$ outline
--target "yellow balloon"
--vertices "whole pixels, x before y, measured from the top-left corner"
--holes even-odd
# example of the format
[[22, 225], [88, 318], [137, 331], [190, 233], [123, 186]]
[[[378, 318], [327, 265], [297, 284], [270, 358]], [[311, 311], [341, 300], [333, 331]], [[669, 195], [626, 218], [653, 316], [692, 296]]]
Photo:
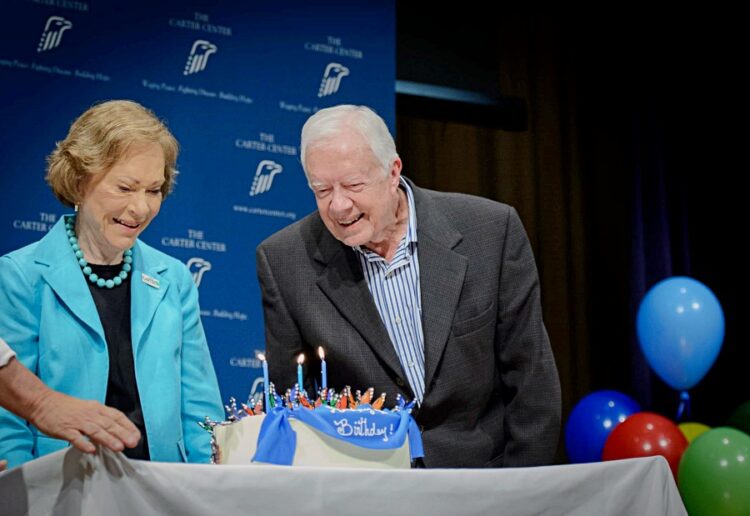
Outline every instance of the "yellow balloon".
[[692, 422], [679, 423], [678, 427], [686, 438], [690, 444], [694, 439], [703, 433], [711, 429], [712, 428], [702, 423]]

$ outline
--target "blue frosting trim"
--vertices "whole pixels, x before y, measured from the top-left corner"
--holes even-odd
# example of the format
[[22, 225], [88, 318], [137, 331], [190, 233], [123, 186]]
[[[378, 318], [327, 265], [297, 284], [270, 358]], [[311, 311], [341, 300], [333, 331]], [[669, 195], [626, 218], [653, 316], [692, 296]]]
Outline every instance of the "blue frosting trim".
[[285, 407], [277, 407], [265, 416], [259, 433], [257, 447], [253, 461], [282, 465], [291, 465], [296, 451], [296, 434], [289, 422], [289, 418], [295, 418], [322, 433], [352, 444], [371, 449], [396, 449], [401, 447], [408, 437], [412, 460], [423, 456], [422, 441], [418, 426], [407, 410], [393, 411], [373, 409], [370, 405], [362, 405], [355, 409], [341, 410], [323, 406], [312, 410], [302, 408], [293, 410]]
[[256, 453], [252, 460], [273, 464], [286, 465], [291, 465], [293, 460], [296, 448], [296, 433], [292, 428], [288, 420], [288, 411], [280, 409], [274, 409], [271, 414], [266, 415], [261, 427], [258, 437]]

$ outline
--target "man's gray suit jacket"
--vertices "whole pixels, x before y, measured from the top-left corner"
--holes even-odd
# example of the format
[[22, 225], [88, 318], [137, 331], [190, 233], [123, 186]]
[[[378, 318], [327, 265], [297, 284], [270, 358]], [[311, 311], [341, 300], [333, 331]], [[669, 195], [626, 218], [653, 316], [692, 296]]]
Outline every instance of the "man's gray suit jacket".
[[[416, 209], [425, 361], [425, 392], [423, 402], [414, 413], [422, 432], [426, 467], [517, 467], [551, 463], [557, 446], [560, 423], [560, 387], [556, 366], [542, 318], [538, 276], [530, 244], [515, 210], [504, 204], [469, 195], [431, 191], [413, 186]], [[306, 354], [306, 386], [312, 394], [313, 379], [320, 376], [317, 346], [325, 348], [329, 386], [338, 390], [349, 384], [353, 390], [374, 387], [376, 396], [384, 392], [392, 406], [397, 395], [414, 398], [396, 352], [373, 301], [355, 250], [333, 238], [316, 212], [269, 237], [256, 248], [257, 270], [262, 292], [270, 379], [282, 392], [296, 382], [296, 356]]]

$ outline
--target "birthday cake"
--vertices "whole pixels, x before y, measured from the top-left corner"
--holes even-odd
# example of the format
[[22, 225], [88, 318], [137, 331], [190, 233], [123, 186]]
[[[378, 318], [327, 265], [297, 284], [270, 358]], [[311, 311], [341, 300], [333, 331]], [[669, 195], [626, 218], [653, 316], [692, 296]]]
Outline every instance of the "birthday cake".
[[397, 468], [409, 468], [413, 460], [423, 455], [420, 431], [410, 414], [412, 405], [397, 396], [396, 405], [392, 410], [384, 409], [385, 395], [374, 399], [374, 391], [371, 387], [364, 394], [354, 393], [347, 387], [338, 394], [326, 388], [320, 391], [315, 401], [309, 400], [304, 392], [300, 392], [297, 386], [282, 397], [276, 394], [271, 383], [270, 395], [265, 398], [269, 413], [263, 414], [263, 401], [259, 400], [253, 407], [244, 404], [238, 409], [233, 398], [226, 408], [228, 416], [226, 421], [218, 422], [207, 420], [202, 425], [212, 436], [213, 462], [217, 464], [269, 464], [322, 467]]

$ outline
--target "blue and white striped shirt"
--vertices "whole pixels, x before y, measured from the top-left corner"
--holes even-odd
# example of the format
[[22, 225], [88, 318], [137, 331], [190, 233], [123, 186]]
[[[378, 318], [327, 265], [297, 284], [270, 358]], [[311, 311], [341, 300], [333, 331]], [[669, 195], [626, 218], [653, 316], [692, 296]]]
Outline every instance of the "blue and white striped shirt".
[[359, 257], [371, 294], [399, 358], [404, 372], [417, 400], [421, 404], [424, 392], [424, 378], [425, 374], [424, 357], [424, 339], [421, 315], [421, 300], [419, 264], [417, 250], [417, 223], [413, 193], [409, 185], [401, 178], [400, 185], [405, 191], [408, 202], [409, 213], [407, 230], [398, 247], [393, 260], [389, 263], [381, 256], [362, 246], [354, 247]]

